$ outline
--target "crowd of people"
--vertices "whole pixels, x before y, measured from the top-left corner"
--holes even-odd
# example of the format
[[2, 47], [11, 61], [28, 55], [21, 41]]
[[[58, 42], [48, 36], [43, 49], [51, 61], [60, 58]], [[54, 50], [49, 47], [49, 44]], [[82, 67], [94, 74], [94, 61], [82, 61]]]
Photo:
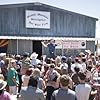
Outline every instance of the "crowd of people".
[[11, 95], [17, 95], [17, 100], [100, 100], [99, 93], [98, 93], [100, 90], [96, 87], [99, 87], [100, 79], [99, 81], [100, 71], [100, 56], [95, 55], [94, 53], [89, 51], [90, 52], [82, 52], [78, 55], [74, 57], [58, 56], [54, 57], [56, 58], [48, 57], [45, 60], [42, 55], [40, 59], [38, 59], [38, 55], [35, 51], [30, 55], [26, 52], [22, 55], [10, 55], [9, 57], [4, 53], [0, 53], [0, 100], [11, 100]]

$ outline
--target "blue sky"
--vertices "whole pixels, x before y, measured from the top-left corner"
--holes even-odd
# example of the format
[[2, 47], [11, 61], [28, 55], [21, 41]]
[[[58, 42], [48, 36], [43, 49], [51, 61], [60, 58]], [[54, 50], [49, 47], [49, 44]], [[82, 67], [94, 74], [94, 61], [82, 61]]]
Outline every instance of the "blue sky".
[[100, 9], [100, 0], [0, 0], [0, 4], [3, 5], [1, 4], [6, 4], [21, 3], [35, 2], [39, 2], [47, 4], [53, 6], [61, 8], [74, 12], [82, 14], [89, 16], [94, 17], [99, 19], [97, 22], [96, 29], [96, 37], [99, 37], [100, 38], [100, 11], [99, 13]]

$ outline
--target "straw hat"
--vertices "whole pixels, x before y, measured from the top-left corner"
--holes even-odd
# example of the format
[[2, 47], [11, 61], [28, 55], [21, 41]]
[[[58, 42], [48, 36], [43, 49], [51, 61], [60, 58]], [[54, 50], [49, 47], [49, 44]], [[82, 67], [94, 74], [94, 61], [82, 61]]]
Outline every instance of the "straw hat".
[[2, 57], [6, 56], [6, 53], [0, 53], [0, 57]]
[[0, 80], [0, 90], [4, 89], [6, 87], [7, 83], [7, 82], [2, 80], [1, 78]]
[[91, 54], [91, 51], [89, 50], [85, 50], [86, 53]]
[[35, 58], [35, 60], [38, 56], [39, 55], [35, 52], [33, 53], [32, 53], [30, 57], [31, 59]]

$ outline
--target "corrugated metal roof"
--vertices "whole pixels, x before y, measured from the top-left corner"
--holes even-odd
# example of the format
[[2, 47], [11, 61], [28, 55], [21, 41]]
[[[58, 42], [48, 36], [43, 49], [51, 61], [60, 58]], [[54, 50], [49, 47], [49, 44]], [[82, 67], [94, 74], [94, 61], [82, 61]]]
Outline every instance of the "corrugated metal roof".
[[30, 6], [37, 5], [38, 6], [42, 6], [42, 5], [53, 9], [57, 9], [63, 11], [76, 14], [83, 16], [85, 16], [96, 20], [97, 22], [98, 20], [98, 18], [93, 17], [86, 15], [78, 13], [71, 11], [66, 10], [68, 9], [59, 8], [61, 7], [56, 7], [45, 2], [41, 1], [42, 2], [30, 2], [16, 3], [12, 3], [4, 4], [0, 4], [0, 8], [6, 8], [17, 7]]

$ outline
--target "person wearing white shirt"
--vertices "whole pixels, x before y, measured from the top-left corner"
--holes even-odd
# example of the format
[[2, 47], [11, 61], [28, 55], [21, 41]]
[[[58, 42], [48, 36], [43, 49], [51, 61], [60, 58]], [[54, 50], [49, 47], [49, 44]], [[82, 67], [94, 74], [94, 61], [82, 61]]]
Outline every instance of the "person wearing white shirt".
[[86, 58], [84, 56], [82, 59], [82, 63], [81, 63], [83, 70], [83, 72], [86, 72], [86, 65], [85, 61], [86, 63]]
[[82, 65], [79, 63], [79, 58], [77, 56], [75, 59], [75, 63], [71, 65], [71, 69], [72, 73], [76, 73], [75, 72], [74, 68], [77, 67], [81, 70], [80, 71], [84, 72], [83, 71]]
[[76, 93], [77, 100], [89, 100], [89, 98], [91, 91], [91, 86], [89, 84], [85, 83], [86, 75], [84, 73], [80, 72], [79, 73], [80, 84], [77, 85], [75, 89], [75, 93]]

